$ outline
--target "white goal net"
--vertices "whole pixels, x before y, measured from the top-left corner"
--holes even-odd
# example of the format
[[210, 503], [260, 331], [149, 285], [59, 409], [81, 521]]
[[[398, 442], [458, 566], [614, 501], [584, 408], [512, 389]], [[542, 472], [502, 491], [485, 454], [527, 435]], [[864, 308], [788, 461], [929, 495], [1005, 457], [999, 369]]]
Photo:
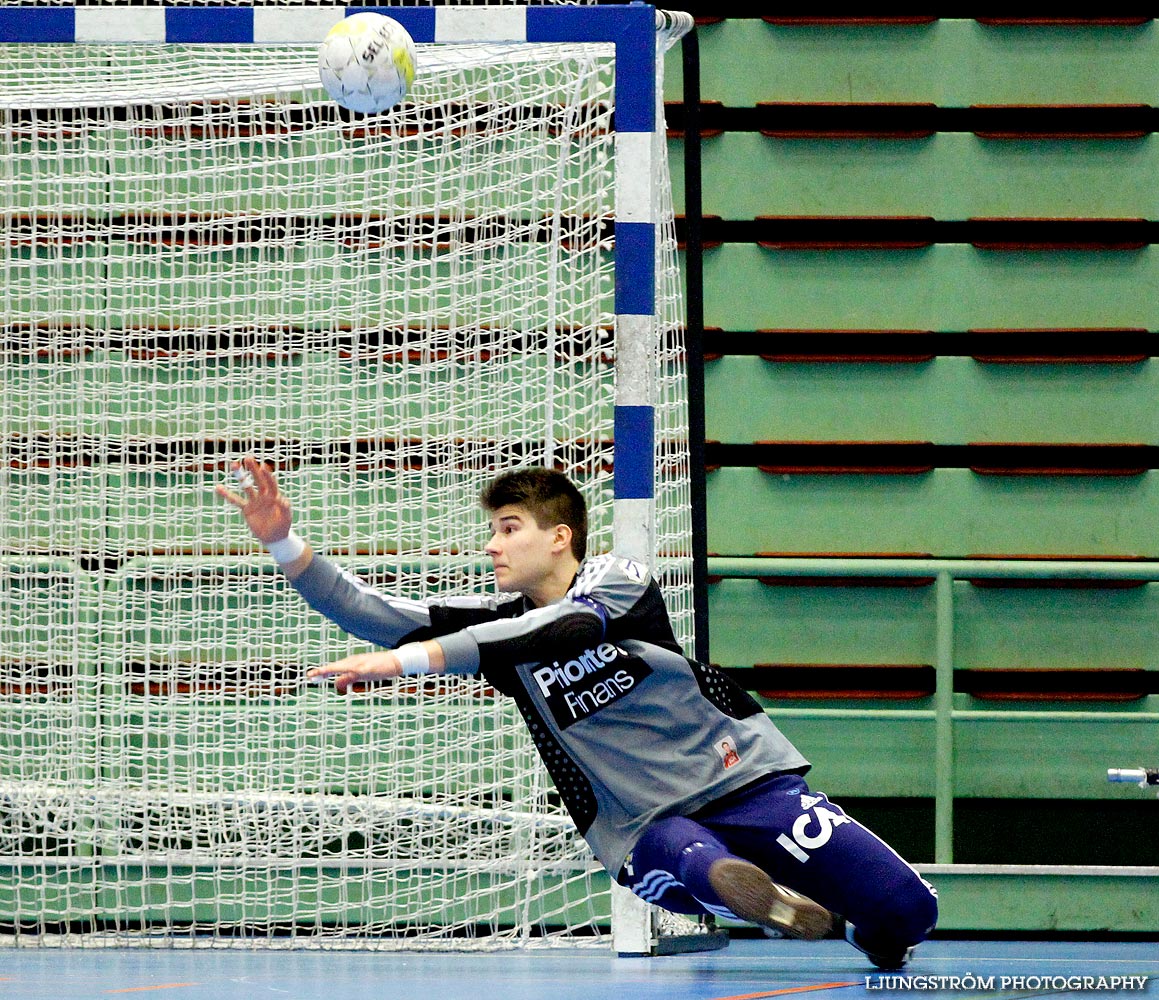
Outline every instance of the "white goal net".
[[[616, 58], [612, 44], [421, 44], [415, 91], [395, 112], [364, 118], [339, 112], [317, 85], [316, 45], [60, 43], [0, 45], [0, 318], [4, 370], [0, 406], [0, 943], [487, 948], [607, 940], [610, 887], [560, 806], [513, 705], [474, 680], [397, 683], [342, 696], [302, 684], [306, 668], [364, 648], [310, 611], [287, 586], [235, 513], [211, 493], [233, 459], [250, 452], [275, 464], [299, 531], [318, 549], [383, 590], [412, 597], [489, 588], [478, 490], [496, 473], [526, 463], [553, 465], [579, 480], [592, 507], [592, 551], [613, 548], [614, 420], [623, 346], [616, 315]], [[655, 423], [654, 560], [689, 649], [692, 613], [681, 307], [661, 125], [650, 172], [657, 217], [656, 306], [646, 350]]]

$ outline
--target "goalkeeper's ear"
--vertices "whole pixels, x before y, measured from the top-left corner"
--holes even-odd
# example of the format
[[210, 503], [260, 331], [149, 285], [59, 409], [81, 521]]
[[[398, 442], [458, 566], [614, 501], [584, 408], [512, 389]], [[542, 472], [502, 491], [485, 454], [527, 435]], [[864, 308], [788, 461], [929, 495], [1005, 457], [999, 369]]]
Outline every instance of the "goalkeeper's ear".
[[571, 554], [573, 533], [573, 529], [567, 524], [561, 523], [554, 526], [553, 530], [552, 545], [552, 552], [558, 554]]

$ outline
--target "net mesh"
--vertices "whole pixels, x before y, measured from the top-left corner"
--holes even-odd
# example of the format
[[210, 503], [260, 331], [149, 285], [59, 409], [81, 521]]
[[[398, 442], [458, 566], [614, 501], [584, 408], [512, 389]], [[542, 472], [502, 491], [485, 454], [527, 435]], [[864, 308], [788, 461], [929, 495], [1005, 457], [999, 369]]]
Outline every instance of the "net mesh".
[[[591, 551], [611, 549], [614, 360], [613, 55], [609, 46], [422, 46], [413, 99], [389, 115], [361, 119], [340, 113], [317, 86], [315, 47], [7, 46], [0, 53], [1, 316], [5, 375], [0, 420], [0, 934], [18, 943], [461, 948], [607, 940], [608, 884], [560, 806], [513, 705], [474, 680], [386, 684], [343, 697], [302, 684], [304, 669], [365, 648], [307, 610], [213, 489], [233, 458], [251, 452], [275, 464], [299, 529], [318, 549], [388, 592], [414, 597], [489, 589], [478, 489], [498, 471], [534, 461], [561, 469], [579, 481], [592, 509]], [[692, 640], [687, 466], [678, 280], [670, 195], [660, 169], [656, 204], [667, 219], [658, 247], [660, 310], [655, 355], [658, 457], [656, 561], [682, 640]]]

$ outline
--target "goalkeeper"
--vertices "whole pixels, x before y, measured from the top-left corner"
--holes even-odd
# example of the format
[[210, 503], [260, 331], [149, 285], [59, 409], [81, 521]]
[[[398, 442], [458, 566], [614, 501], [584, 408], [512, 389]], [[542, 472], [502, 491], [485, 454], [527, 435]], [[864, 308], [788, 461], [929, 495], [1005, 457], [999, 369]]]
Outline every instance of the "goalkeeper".
[[597, 858], [618, 881], [644, 900], [676, 912], [737, 917], [789, 937], [818, 938], [829, 934], [835, 914], [845, 919], [844, 936], [881, 968], [900, 968], [937, 920], [936, 892], [886, 844], [803, 781], [810, 765], [767, 717], [758, 703], [720, 670], [685, 658], [675, 638], [659, 587], [644, 565], [612, 555], [586, 556], [587, 515], [582, 495], [566, 476], [543, 468], [522, 469], [496, 477], [480, 496], [493, 532], [484, 550], [492, 561], [498, 595], [411, 600], [381, 594], [317, 554], [291, 528], [292, 512], [270, 469], [247, 456], [241, 464], [237, 491], [218, 486], [219, 494], [240, 509], [255, 537], [265, 544], [294, 587], [311, 606], [351, 634], [384, 648], [308, 670], [312, 679], [333, 679], [339, 693], [362, 681], [426, 674], [478, 675], [500, 692], [514, 698], [565, 806]]

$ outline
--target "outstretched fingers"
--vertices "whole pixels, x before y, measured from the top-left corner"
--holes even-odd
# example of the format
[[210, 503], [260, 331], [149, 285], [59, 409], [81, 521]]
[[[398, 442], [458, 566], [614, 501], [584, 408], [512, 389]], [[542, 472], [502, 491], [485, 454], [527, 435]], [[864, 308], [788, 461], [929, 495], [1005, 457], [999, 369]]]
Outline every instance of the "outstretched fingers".
[[276, 497], [278, 493], [277, 481], [272, 468], [268, 463], [258, 461], [251, 456], [247, 456], [242, 462], [242, 468], [248, 477], [249, 487], [258, 498], [267, 499]]
[[401, 665], [392, 650], [372, 653], [357, 654], [328, 664], [310, 668], [305, 675], [308, 681], [325, 681], [333, 678], [338, 693], [345, 693], [353, 684], [368, 681], [394, 678], [401, 674]]
[[[237, 486], [219, 484], [214, 487], [214, 492], [219, 496], [236, 507], [244, 508], [250, 499], [258, 494], [257, 485], [257, 478], [254, 471], [259, 465], [253, 457], [248, 457], [230, 463], [230, 473]], [[273, 473], [269, 473], [271, 480]]]

